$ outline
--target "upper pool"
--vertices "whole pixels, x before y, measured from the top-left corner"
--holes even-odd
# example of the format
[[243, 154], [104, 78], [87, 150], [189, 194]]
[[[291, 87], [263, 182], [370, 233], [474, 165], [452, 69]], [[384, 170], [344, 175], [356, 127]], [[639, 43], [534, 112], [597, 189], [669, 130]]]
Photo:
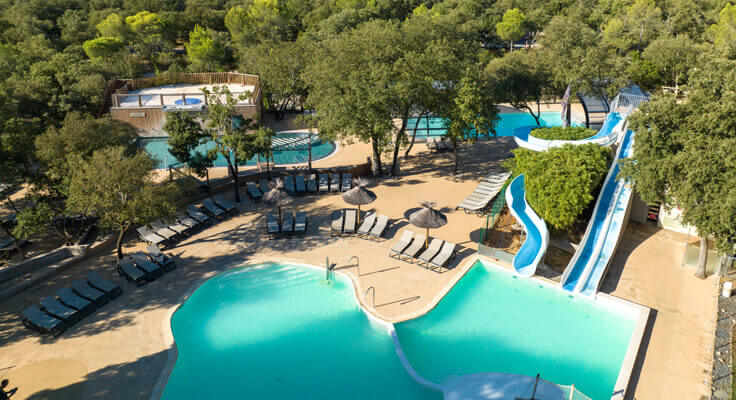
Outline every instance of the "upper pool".
[[[370, 318], [358, 307], [350, 280], [338, 273], [331, 284], [324, 283], [324, 270], [302, 266], [269, 263], [256, 266], [234, 269], [207, 280], [182, 304], [172, 317], [171, 325], [178, 352], [178, 358], [164, 390], [163, 399], [215, 398], [220, 399], [442, 399], [442, 393], [428, 388], [413, 380], [400, 360], [386, 324]], [[572, 384], [592, 399], [609, 399], [633, 330], [634, 320], [578, 296], [570, 296], [556, 287], [539, 284], [538, 280], [518, 278], [508, 271], [478, 261], [433, 310], [420, 318], [395, 325], [399, 341], [411, 365], [424, 379], [444, 385], [456, 376], [480, 372], [503, 372], [533, 376], [540, 372], [542, 379], [564, 385]]]
[[480, 372], [502, 372], [534, 376], [539, 373], [543, 379], [562, 385], [574, 384], [577, 389], [592, 399], [610, 399], [635, 325], [634, 319], [615, 310], [605, 308], [582, 296], [572, 296], [552, 285], [541, 284], [538, 280], [518, 277], [509, 271], [478, 261], [432, 311], [422, 317], [395, 325], [398, 337], [410, 363], [419, 374], [430, 381], [445, 383], [452, 377]]
[[[533, 117], [528, 113], [500, 113], [498, 122], [496, 126], [497, 136], [512, 136], [514, 129], [526, 126], [536, 126], [537, 124]], [[430, 136], [441, 136], [445, 133], [445, 129], [443, 125], [443, 119], [439, 118], [430, 118], [422, 117], [417, 128], [417, 138], [423, 138]], [[562, 126], [561, 112], [543, 112], [540, 116], [540, 122], [541, 126]], [[410, 118], [407, 122], [407, 131], [410, 135], [414, 130], [417, 118]], [[573, 121], [573, 125], [577, 124]]]
[[[292, 132], [284, 132], [276, 134], [273, 140], [273, 156], [275, 164], [290, 164], [307, 163], [309, 156], [309, 151], [307, 145], [309, 139], [306, 133]], [[168, 137], [156, 137], [154, 138], [138, 138], [138, 145], [148, 153], [154, 156], [158, 160], [157, 168], [162, 169], [179, 162], [169, 151]], [[335, 144], [325, 141], [313, 135], [311, 152], [313, 161], [325, 158], [334, 152], [336, 148]], [[196, 151], [204, 153], [215, 146], [213, 142], [207, 142], [197, 147]], [[223, 156], [219, 155], [213, 164], [217, 167], [222, 167], [227, 165]], [[258, 160], [258, 156], [244, 162], [241, 161], [240, 165], [255, 165]]]

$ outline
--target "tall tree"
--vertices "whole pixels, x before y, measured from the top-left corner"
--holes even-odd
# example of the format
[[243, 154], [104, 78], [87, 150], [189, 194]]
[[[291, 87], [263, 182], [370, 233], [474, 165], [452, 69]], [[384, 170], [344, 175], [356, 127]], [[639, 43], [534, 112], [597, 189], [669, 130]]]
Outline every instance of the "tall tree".
[[[513, 54], [508, 54], [501, 58], [494, 59], [486, 66], [486, 71], [498, 87], [496, 91], [500, 97], [500, 102], [509, 102], [513, 107], [526, 110], [535, 120], [536, 124], [540, 126], [541, 109], [540, 104], [551, 77], [542, 60], [539, 52], [533, 50], [517, 52]], [[536, 108], [531, 107], [535, 102]]]
[[659, 69], [661, 77], [665, 79], [667, 83], [672, 84], [674, 88], [675, 96], [678, 96], [680, 83], [687, 80], [687, 75], [690, 69], [694, 66], [701, 51], [701, 47], [688, 37], [683, 35], [675, 37], [660, 37], [649, 45], [644, 51], [642, 56], [653, 63]]
[[225, 44], [221, 41], [213, 31], [204, 28], [196, 24], [193, 31], [189, 32], [189, 42], [186, 46], [187, 55], [191, 64], [190, 68], [195, 71], [211, 72], [224, 70], [226, 65], [226, 55], [227, 53]]
[[152, 181], [156, 161], [142, 151], [131, 157], [126, 155], [126, 149], [122, 147], [110, 147], [95, 152], [89, 160], [77, 162], [71, 177], [67, 205], [70, 211], [98, 215], [100, 227], [119, 230], [116, 246], [118, 258], [123, 258], [122, 245], [125, 234], [133, 224], [145, 224], [155, 220], [175, 217], [179, 208], [176, 199], [181, 199], [180, 190], [176, 183], [157, 184]]
[[736, 181], [736, 158], [732, 157], [736, 143], [736, 117], [736, 61], [717, 59], [709, 61], [691, 73], [688, 94], [684, 100], [677, 100], [671, 95], [656, 96], [631, 117], [631, 126], [636, 132], [633, 157], [623, 163], [622, 171], [625, 176], [634, 179], [637, 191], [645, 202], [662, 202], [667, 207], [679, 207], [682, 211], [682, 222], [695, 226], [701, 238], [701, 252], [696, 275], [705, 278], [707, 238], [712, 236], [721, 252], [733, 253], [736, 234], [736, 199], [733, 188]]
[[496, 24], [496, 31], [500, 38], [509, 42], [510, 46], [510, 51], [513, 51], [514, 42], [521, 39], [525, 31], [526, 16], [522, 11], [517, 8], [513, 8], [507, 10], [503, 15], [502, 20]]

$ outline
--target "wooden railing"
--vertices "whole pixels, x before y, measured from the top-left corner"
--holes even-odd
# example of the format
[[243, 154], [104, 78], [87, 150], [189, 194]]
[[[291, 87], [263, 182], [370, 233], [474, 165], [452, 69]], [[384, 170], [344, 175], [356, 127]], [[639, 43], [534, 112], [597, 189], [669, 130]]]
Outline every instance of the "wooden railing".
[[258, 75], [247, 74], [231, 72], [219, 72], [215, 73], [177, 73], [165, 74], [147, 77], [128, 79], [113, 79], [106, 84], [104, 101], [98, 113], [98, 117], [104, 115], [114, 103], [114, 95], [117, 90], [126, 86], [133, 90], [143, 89], [153, 87], [177, 84], [210, 84], [214, 85], [229, 84], [237, 84], [254, 86], [254, 90], [250, 95], [251, 104], [257, 105], [261, 98], [261, 92], [262, 86]]

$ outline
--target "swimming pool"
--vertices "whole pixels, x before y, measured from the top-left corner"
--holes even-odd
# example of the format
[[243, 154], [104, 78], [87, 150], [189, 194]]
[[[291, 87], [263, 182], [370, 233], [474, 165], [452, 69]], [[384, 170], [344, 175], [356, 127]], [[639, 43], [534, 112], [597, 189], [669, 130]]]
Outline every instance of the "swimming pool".
[[279, 264], [264, 264], [259, 266], [237, 269], [218, 275], [202, 284], [174, 314], [171, 324], [178, 351], [177, 360], [161, 399], [417, 399], [440, 400], [443, 394], [420, 385], [411, 378], [399, 360], [392, 341], [384, 326], [368, 318], [357, 305], [349, 279], [339, 274], [329, 286], [324, 280], [324, 270]]
[[[512, 136], [514, 129], [526, 126], [537, 126], [536, 122], [532, 116], [528, 113], [500, 113], [498, 122], [496, 126], [497, 136]], [[442, 136], [445, 132], [442, 118], [430, 118], [422, 117], [417, 128], [417, 138], [425, 138], [428, 136]], [[540, 122], [541, 126], [562, 126], [561, 112], [544, 112], [540, 114]], [[409, 118], [406, 129], [408, 134], [412, 134], [417, 120], [416, 118]], [[574, 120], [572, 125], [579, 125]]]
[[[283, 149], [272, 151], [275, 164], [290, 164], [307, 163], [310, 152], [306, 149], [306, 133], [283, 132], [275, 134], [273, 146]], [[138, 138], [138, 145], [158, 160], [157, 168], [162, 169], [178, 162], [174, 156], [169, 152], [168, 137], [157, 137], [153, 138]], [[325, 158], [332, 154], [336, 148], [335, 144], [328, 141], [324, 141], [316, 137], [312, 137], [312, 161]], [[214, 143], [208, 142], [197, 147], [196, 151], [205, 152], [214, 147]], [[213, 165], [217, 167], [222, 167], [227, 165], [223, 156], [219, 155]], [[255, 157], [245, 162], [241, 161], [240, 165], [255, 165], [259, 157]], [[296, 141], [295, 145], [288, 144]]]
[[[176, 363], [165, 387], [162, 399], [209, 398], [329, 399], [334, 398], [369, 399], [442, 399], [442, 393], [423, 386], [412, 378], [402, 364], [385, 323], [367, 316], [357, 305], [350, 279], [338, 273], [331, 284], [324, 283], [324, 270], [303, 266], [269, 263], [227, 271], [205, 281], [172, 316], [171, 325], [178, 352]], [[633, 328], [633, 321], [618, 313], [603, 308], [588, 299], [569, 295], [552, 286], [541, 285], [535, 280], [519, 278], [507, 271], [478, 261], [439, 304], [424, 317], [394, 325], [399, 341], [411, 365], [424, 378], [436, 383], [446, 383], [458, 375], [490, 371], [534, 375], [539, 372], [544, 379], [560, 384], [573, 384], [592, 399], [609, 399]]]
[[562, 385], [573, 385], [591, 399], [610, 399], [635, 325], [635, 320], [617, 310], [605, 308], [582, 296], [571, 296], [552, 285], [541, 284], [538, 280], [521, 278], [506, 270], [478, 261], [432, 311], [416, 319], [397, 324], [395, 328], [402, 347], [410, 363], [419, 374], [430, 381], [445, 383], [453, 377], [479, 372], [492, 371], [535, 376], [538, 372], [543, 379]]

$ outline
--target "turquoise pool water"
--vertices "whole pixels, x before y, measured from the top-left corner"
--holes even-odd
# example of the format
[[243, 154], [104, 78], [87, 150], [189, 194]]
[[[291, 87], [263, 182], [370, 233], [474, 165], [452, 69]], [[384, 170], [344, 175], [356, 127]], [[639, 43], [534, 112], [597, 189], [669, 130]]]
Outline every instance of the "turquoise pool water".
[[[514, 129], [526, 126], [537, 126], [536, 122], [530, 114], [526, 113], [499, 113], [500, 119], [496, 126], [497, 136], [512, 136]], [[422, 118], [417, 127], [417, 138], [424, 138], [428, 136], [442, 136], [445, 131], [442, 118]], [[541, 126], [562, 126], [561, 112], [543, 112], [540, 116], [540, 120]], [[416, 123], [416, 118], [410, 118], [407, 123], [407, 131], [410, 135], [413, 131]]]
[[[217, 275], [200, 286], [175, 313], [171, 323], [178, 350], [178, 358], [161, 397], [166, 400], [197, 398], [237, 399], [442, 399], [442, 393], [428, 389], [412, 379], [401, 363], [386, 327], [368, 318], [357, 304], [349, 280], [337, 273], [332, 284], [324, 283], [324, 270], [273, 263], [233, 270]], [[596, 400], [610, 397], [633, 327], [633, 321], [612, 311], [608, 311], [581, 297], [571, 297], [557, 288], [539, 285], [535, 280], [517, 278], [509, 272], [478, 262], [434, 309], [423, 317], [395, 325], [398, 337], [409, 361], [421, 376], [433, 382], [445, 383], [455, 376], [479, 372], [503, 372], [533, 375], [539, 372], [544, 379], [560, 384], [573, 384], [585, 394]]]
[[397, 335], [410, 363], [419, 374], [428, 380], [442, 383], [454, 376], [487, 371], [514, 373], [533, 376], [540, 372], [542, 378], [563, 385], [572, 385], [594, 400], [610, 398], [634, 327], [634, 320], [615, 311], [606, 309], [581, 296], [571, 296], [555, 287], [541, 284], [535, 280], [515, 277], [511, 272], [478, 262], [443, 299], [435, 308], [423, 317], [396, 325]]
[[[164, 137], [157, 137], [155, 138], [138, 138], [138, 145], [151, 155], [155, 156], [158, 161], [157, 168], [161, 169], [178, 162], [174, 156], [169, 152], [168, 138]], [[307, 163], [309, 151], [301, 149], [303, 145], [296, 149], [286, 150], [274, 150], [273, 155], [275, 164], [288, 164]], [[325, 141], [312, 137], [312, 162], [329, 156], [336, 148], [334, 144], [328, 141]], [[278, 133], [274, 139], [274, 145], [280, 139], [287, 140], [304, 136], [300, 133]], [[197, 147], [196, 151], [204, 153], [208, 150], [214, 148], [214, 143], [208, 142]], [[220, 154], [214, 163], [216, 167], [226, 166], [226, 161]], [[255, 165], [257, 161], [257, 156], [245, 162], [240, 165]]]
[[356, 303], [350, 283], [338, 273], [331, 285], [324, 284], [324, 271], [309, 268], [274, 264], [267, 264], [261, 267], [233, 270], [216, 276], [200, 286], [172, 317], [172, 327], [178, 350], [178, 358], [162, 397], [166, 400], [181, 399], [442, 399], [442, 394], [425, 388], [414, 381], [405, 370], [397, 355], [391, 338], [384, 327], [369, 320]]

